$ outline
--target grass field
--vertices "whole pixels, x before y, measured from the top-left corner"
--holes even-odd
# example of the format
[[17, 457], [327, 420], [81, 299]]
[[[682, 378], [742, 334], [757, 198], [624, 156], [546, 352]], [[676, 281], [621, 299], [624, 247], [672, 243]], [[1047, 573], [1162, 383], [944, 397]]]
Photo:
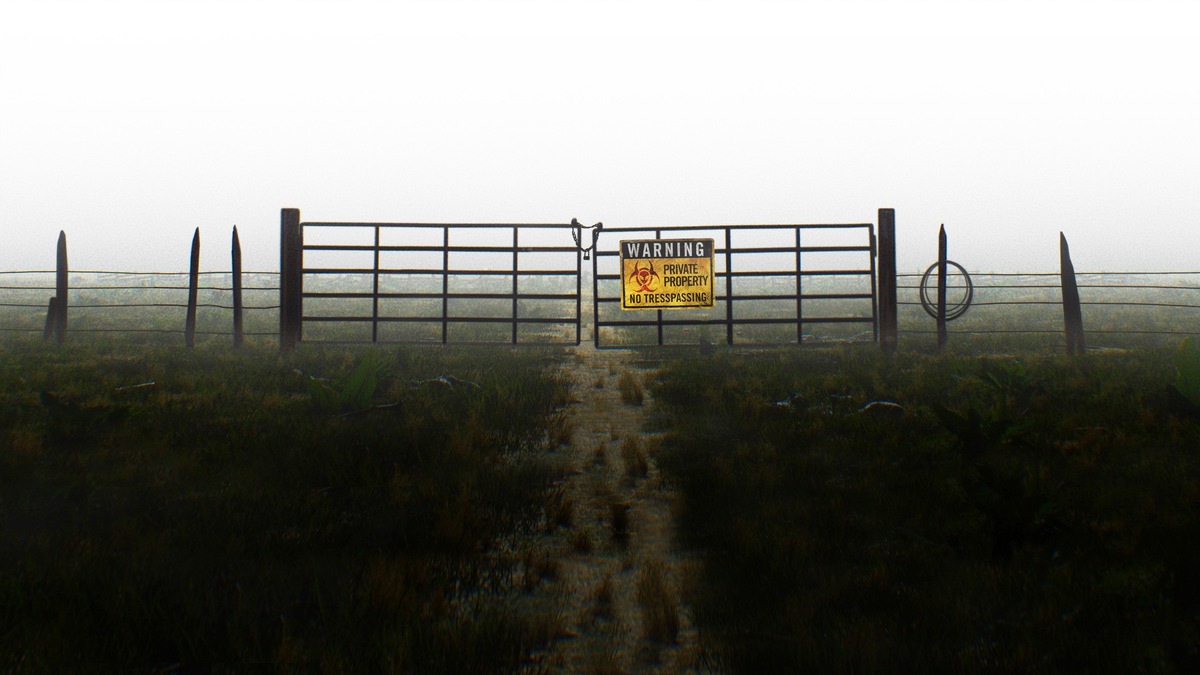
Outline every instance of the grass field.
[[[560, 497], [566, 467], [556, 449], [570, 442], [569, 395], [561, 351], [502, 347], [351, 347], [311, 344], [281, 356], [269, 334], [234, 352], [224, 336], [209, 335], [189, 352], [176, 334], [86, 332], [124, 326], [177, 331], [182, 312], [158, 311], [123, 323], [117, 310], [74, 313], [67, 345], [55, 348], [37, 335], [45, 311], [35, 306], [1, 315], [32, 336], [6, 336], [0, 357], [0, 660], [14, 672], [77, 672], [81, 664], [151, 672], [196, 667], [232, 671], [263, 665], [327, 672], [537, 672], [540, 656], [562, 628], [561, 607], [531, 597], [541, 566], [552, 568], [537, 540], [571, 518]], [[681, 611], [699, 631], [703, 666], [715, 672], [1198, 672], [1200, 660], [1200, 355], [1179, 349], [1178, 335], [1099, 334], [1084, 357], [1062, 357], [1062, 334], [1003, 332], [1062, 323], [1057, 306], [983, 307], [953, 325], [949, 349], [937, 354], [919, 308], [904, 308], [900, 352], [888, 358], [870, 344], [748, 350], [725, 347], [650, 350], [631, 359], [659, 365], [647, 397], [640, 377], [612, 372], [593, 386], [615, 388], [630, 407], [650, 401], [660, 440], [617, 447], [629, 479], [661, 478], [677, 489], [679, 542], [702, 560], [676, 604], [651, 602], [664, 580], [649, 567], [639, 577], [639, 598], [668, 618]], [[1085, 312], [1086, 325], [1178, 330], [1178, 316]], [[200, 320], [216, 332], [228, 316], [210, 307]], [[270, 333], [273, 314], [253, 314], [255, 328]], [[663, 642], [679, 629], [661, 620]]]
[[116, 338], [56, 349], [34, 340], [0, 351], [0, 657], [6, 672], [73, 672], [106, 664], [150, 672], [179, 663], [237, 669], [258, 664], [290, 664], [325, 672], [502, 672], [517, 669], [554, 628], [554, 612], [522, 612], [515, 606], [523, 548], [544, 521], [548, 490], [559, 472], [547, 445], [565, 394], [564, 383], [548, 372], [546, 352], [454, 349], [374, 351], [308, 347], [286, 359], [271, 351], [132, 347]]
[[[963, 351], [941, 355], [907, 352], [888, 359], [872, 350], [850, 349], [731, 354], [665, 363], [654, 391], [660, 422], [668, 434], [657, 461], [683, 495], [679, 518], [684, 543], [700, 552], [705, 562], [688, 598], [703, 636], [706, 665], [721, 672], [1197, 672], [1200, 654], [1200, 395], [1189, 401], [1170, 385], [1195, 386], [1178, 380], [1171, 349], [1147, 348], [1069, 358], [1038, 352], [1007, 358]], [[1193, 377], [1200, 364], [1193, 352]]]

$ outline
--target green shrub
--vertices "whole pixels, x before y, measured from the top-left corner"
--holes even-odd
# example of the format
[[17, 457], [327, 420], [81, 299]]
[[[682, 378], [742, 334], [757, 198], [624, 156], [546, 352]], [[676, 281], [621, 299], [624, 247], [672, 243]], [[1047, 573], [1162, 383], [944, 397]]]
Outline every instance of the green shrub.
[[344, 412], [366, 408], [371, 402], [380, 381], [386, 376], [388, 366], [375, 349], [365, 353], [351, 372], [340, 380], [331, 380], [309, 375], [309, 396], [317, 410], [332, 412]]

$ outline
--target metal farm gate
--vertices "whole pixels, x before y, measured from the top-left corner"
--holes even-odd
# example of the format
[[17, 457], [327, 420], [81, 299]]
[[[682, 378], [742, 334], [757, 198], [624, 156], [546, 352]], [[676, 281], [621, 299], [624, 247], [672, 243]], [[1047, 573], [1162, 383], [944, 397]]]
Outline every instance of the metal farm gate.
[[[752, 346], [802, 343], [822, 338], [806, 334], [806, 329], [816, 324], [842, 324], [829, 338], [878, 340], [879, 324], [876, 299], [874, 226], [870, 223], [853, 224], [727, 225], [674, 228], [604, 228], [597, 241], [593, 264], [594, 334], [596, 348], [615, 348], [648, 345], [698, 345], [722, 343]], [[625, 273], [620, 266], [621, 241], [661, 239], [713, 240], [711, 272], [714, 298], [710, 309], [622, 309]]]
[[281, 346], [286, 352], [300, 342], [364, 342], [573, 345], [580, 343], [581, 269], [579, 250], [571, 239], [571, 224], [473, 224], [301, 222], [298, 209], [283, 209], [281, 227]]
[[[586, 228], [577, 224], [480, 224], [301, 222], [299, 209], [283, 209], [281, 223], [280, 345], [287, 352], [301, 342], [372, 342], [540, 345], [577, 345], [581, 342], [582, 260], [592, 258], [593, 339], [597, 348], [719, 344], [750, 346], [811, 343], [826, 340], [877, 341], [884, 350], [895, 349], [894, 211], [881, 208], [878, 248], [873, 224], [714, 225], [678, 228]], [[620, 245], [630, 242], [691, 242], [703, 247], [707, 256], [692, 276], [668, 278], [669, 267], [635, 267], [635, 275], [664, 284], [705, 281], [705, 293], [674, 293], [675, 298], [704, 298], [704, 305], [685, 309], [631, 308], [624, 284], [630, 279]], [[823, 334], [809, 332], [821, 324]]]

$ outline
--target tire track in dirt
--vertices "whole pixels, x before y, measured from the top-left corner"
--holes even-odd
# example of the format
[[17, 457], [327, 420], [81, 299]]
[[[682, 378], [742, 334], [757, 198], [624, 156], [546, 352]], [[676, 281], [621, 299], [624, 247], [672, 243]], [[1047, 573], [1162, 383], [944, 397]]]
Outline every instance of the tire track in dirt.
[[555, 599], [563, 609], [559, 619], [561, 635], [553, 641], [541, 662], [553, 673], [616, 673], [681, 672], [697, 669], [697, 635], [680, 590], [694, 563], [674, 547], [673, 505], [676, 495], [665, 487], [653, 458], [654, 437], [643, 430], [651, 395], [644, 391], [641, 406], [624, 402], [618, 385], [622, 375], [629, 372], [641, 384], [645, 373], [630, 365], [630, 351], [598, 351], [586, 341], [563, 366], [572, 378], [574, 403], [569, 414], [573, 430], [570, 446], [563, 450], [570, 468], [560, 494], [570, 521], [547, 538], [548, 551], [556, 560], [551, 579], [537, 591]]

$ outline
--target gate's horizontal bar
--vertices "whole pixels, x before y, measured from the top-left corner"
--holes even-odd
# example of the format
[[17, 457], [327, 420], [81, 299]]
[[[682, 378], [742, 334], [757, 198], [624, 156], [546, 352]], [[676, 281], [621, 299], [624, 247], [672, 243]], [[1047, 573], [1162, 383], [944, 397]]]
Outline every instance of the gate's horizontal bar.
[[301, 297], [318, 299], [325, 298], [339, 298], [348, 299], [352, 298], [367, 299], [371, 298], [388, 299], [481, 299], [556, 300], [576, 300], [579, 294], [521, 293], [445, 292], [382, 292], [378, 293], [366, 292], [304, 292]]
[[869, 293], [833, 293], [829, 294], [817, 293], [811, 294], [801, 294], [799, 299], [840, 299], [855, 300], [859, 299], [866, 300], [872, 299], [874, 296]]
[[[714, 256], [721, 256], [727, 253], [735, 255], [742, 254], [773, 253], [834, 253], [857, 252], [872, 252], [870, 245], [862, 246], [845, 245], [847, 246], [804, 246], [798, 247], [794, 246], [778, 247], [737, 247], [731, 248], [714, 247], [713, 252]], [[616, 257], [620, 255], [620, 250], [596, 250], [596, 255], [602, 257]]]
[[736, 247], [731, 249], [713, 248], [713, 254], [719, 256], [727, 252], [734, 255], [743, 254], [776, 253], [803, 253], [807, 252], [816, 253], [822, 252], [826, 253], [841, 252], [870, 252], [870, 246], [851, 246], [802, 246], [798, 248], [794, 246], [782, 247]]
[[660, 322], [656, 320], [600, 321], [596, 322], [596, 328], [607, 327], [655, 326], [659, 325], [668, 326], [676, 325], [681, 326], [691, 326], [708, 325], [712, 326], [741, 325], [795, 324], [846, 323], [873, 323], [874, 319], [870, 317], [844, 317], [804, 317], [799, 320], [795, 318], [749, 318], [730, 321], [723, 319], [685, 319], [669, 320], [665, 318]]
[[847, 223], [843, 224], [773, 224], [701, 225], [674, 227], [656, 227], [652, 226], [644, 227], [614, 227], [604, 226], [602, 234], [613, 232], [651, 232], [660, 231], [664, 233], [717, 230], [780, 229], [838, 229], [873, 228], [873, 223]]
[[417, 252], [437, 252], [514, 253], [573, 253], [578, 252], [578, 248], [573, 246], [551, 247], [537, 247], [521, 246], [515, 248], [511, 246], [426, 245], [344, 245], [322, 244], [306, 244], [301, 248], [306, 251], [344, 251]]
[[538, 269], [528, 270], [500, 270], [454, 269], [447, 270], [437, 269], [397, 269], [381, 268], [377, 270], [371, 268], [306, 268], [302, 271], [306, 275], [330, 275], [335, 274], [358, 275], [373, 275], [377, 271], [381, 275], [431, 275], [439, 277], [446, 275], [453, 277], [462, 276], [500, 276], [511, 277], [515, 274], [521, 276], [533, 275], [540, 276], [573, 276], [577, 274], [576, 270], [557, 269], [547, 270]]
[[561, 348], [579, 344], [578, 339], [564, 337], [561, 341], [531, 340], [519, 339], [515, 342], [508, 338], [490, 341], [466, 340], [454, 340], [444, 341], [440, 338], [418, 339], [378, 339], [373, 341], [365, 340], [329, 340], [305, 338], [302, 342], [308, 344], [337, 345], [353, 345], [360, 346], [365, 344], [388, 345], [442, 345], [455, 347], [472, 346], [484, 346], [489, 347], [518, 345], [525, 347], [544, 347]]
[[328, 227], [349, 228], [353, 227], [368, 228], [378, 227], [383, 228], [509, 228], [538, 229], [571, 228], [572, 224], [566, 223], [557, 224], [553, 223], [396, 223], [374, 222], [302, 222], [301, 227]]
[[331, 323], [457, 323], [542, 324], [576, 324], [577, 317], [557, 318], [553, 317], [525, 318], [527, 317], [514, 318], [510, 316], [499, 317], [446, 317], [436, 316], [414, 317], [381, 317], [376, 318], [368, 316], [314, 316], [306, 315], [302, 317], [304, 321]]
[[[733, 295], [734, 302], [747, 301], [768, 301], [827, 300], [839, 299], [848, 300], [867, 300], [873, 297], [869, 294], [788, 294], [768, 295], [764, 294], [742, 295]], [[596, 297], [595, 302], [607, 304], [618, 302], [622, 299], [618, 296]], [[713, 298], [717, 302], [724, 302], [728, 299], [720, 293]], [[915, 305], [920, 303], [906, 303]]]
[[[735, 278], [758, 277], [797, 277], [797, 271], [784, 271], [737, 271], [733, 272], [717, 271], [712, 274], [716, 278], [727, 278], [731, 276]], [[798, 273], [799, 276], [822, 276], [871, 275], [871, 270], [803, 270]], [[595, 278], [599, 281], [610, 280], [619, 280], [623, 276], [616, 274], [597, 274]]]

